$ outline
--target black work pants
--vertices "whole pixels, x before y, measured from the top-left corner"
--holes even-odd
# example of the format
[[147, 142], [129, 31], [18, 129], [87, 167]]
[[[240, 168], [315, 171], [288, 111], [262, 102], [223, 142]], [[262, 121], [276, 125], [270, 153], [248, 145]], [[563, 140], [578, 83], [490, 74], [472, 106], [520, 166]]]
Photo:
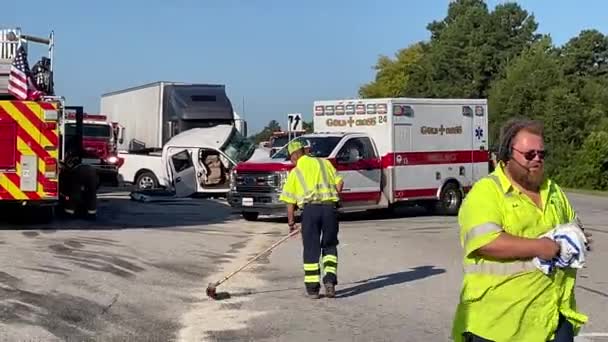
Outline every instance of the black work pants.
[[323, 282], [337, 284], [337, 253], [339, 224], [336, 206], [331, 204], [306, 204], [303, 209], [302, 216], [302, 232], [304, 269], [306, 290], [310, 293], [318, 292], [320, 288], [320, 271], [319, 258], [322, 254], [322, 261], [324, 272]]
[[[560, 315], [559, 317], [559, 321], [554, 340], [548, 342], [574, 342], [574, 335], [573, 326], [566, 320], [564, 316]], [[469, 333], [465, 333], [464, 336], [465, 337], [464, 342], [492, 342], [491, 340], [485, 339], [476, 335]]]

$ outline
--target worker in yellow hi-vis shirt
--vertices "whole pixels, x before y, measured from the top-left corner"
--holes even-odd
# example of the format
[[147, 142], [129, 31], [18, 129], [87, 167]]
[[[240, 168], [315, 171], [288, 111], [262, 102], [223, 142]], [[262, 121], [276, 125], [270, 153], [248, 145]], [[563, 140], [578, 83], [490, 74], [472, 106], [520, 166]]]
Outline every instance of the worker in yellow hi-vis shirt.
[[503, 128], [496, 169], [488, 176], [478, 181], [468, 194], [459, 211], [460, 238], [464, 251], [464, 276], [460, 299], [454, 321], [452, 336], [456, 342], [493, 341], [552, 341], [556, 342], [571, 341], [588, 318], [577, 310], [574, 291], [576, 272], [575, 268], [557, 268], [550, 274], [542, 273], [533, 260], [551, 261], [560, 251], [560, 245], [553, 239], [541, 236], [561, 224], [579, 221], [565, 194], [555, 182], [545, 177], [543, 169], [545, 153], [542, 123], [523, 119], [511, 121]]
[[296, 206], [302, 209], [302, 230], [304, 269], [304, 279], [307, 295], [312, 298], [319, 298], [320, 286], [320, 271], [319, 258], [321, 254], [324, 273], [323, 281], [327, 297], [334, 297], [337, 283], [337, 275], [338, 257], [337, 253], [339, 225], [337, 214], [337, 204], [339, 200], [339, 193], [342, 189], [343, 182], [333, 166], [328, 160], [312, 157], [304, 152], [305, 147], [298, 139], [288, 143], [288, 152], [291, 160], [295, 165], [287, 178], [279, 199], [287, 203], [288, 222], [290, 231], [295, 229], [295, 214]]

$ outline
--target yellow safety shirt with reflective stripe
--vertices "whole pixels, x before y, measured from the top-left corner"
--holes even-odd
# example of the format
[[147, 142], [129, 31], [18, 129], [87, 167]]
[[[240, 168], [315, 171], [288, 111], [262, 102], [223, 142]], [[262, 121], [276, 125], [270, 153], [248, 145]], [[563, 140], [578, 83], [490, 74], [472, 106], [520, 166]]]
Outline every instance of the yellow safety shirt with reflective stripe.
[[464, 252], [464, 276], [459, 304], [456, 311], [452, 334], [455, 341], [462, 341], [462, 333], [466, 331], [494, 341], [548, 341], [553, 339], [560, 313], [572, 323], [576, 334], [587, 320], [587, 315], [577, 312], [574, 291], [576, 276], [576, 269], [558, 269], [549, 275], [545, 275], [532, 264], [531, 260], [493, 261], [477, 255], [474, 251], [491, 242], [503, 231], [519, 237], [536, 238], [559, 225], [576, 219], [576, 214], [565, 194], [556, 183], [547, 179], [541, 187], [542, 209], [536, 206], [531, 199], [514, 187], [503, 171], [504, 164], [500, 162], [494, 172], [475, 183], [463, 202], [459, 213], [460, 239]]
[[305, 155], [298, 159], [296, 166], [290, 172], [284, 185], [283, 190], [279, 198], [281, 201], [292, 204], [296, 204], [301, 208], [305, 203], [331, 201], [337, 202], [339, 199], [336, 186], [342, 179], [337, 173], [332, 164], [327, 159], [316, 158]]

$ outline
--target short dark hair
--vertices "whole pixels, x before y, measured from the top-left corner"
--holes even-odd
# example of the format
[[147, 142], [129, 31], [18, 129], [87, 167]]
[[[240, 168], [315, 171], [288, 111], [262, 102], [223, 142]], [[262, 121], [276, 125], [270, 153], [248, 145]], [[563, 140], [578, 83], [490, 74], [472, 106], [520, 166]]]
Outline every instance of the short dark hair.
[[514, 138], [519, 132], [524, 131], [543, 137], [544, 135], [544, 126], [541, 121], [525, 118], [516, 118], [508, 120], [502, 127], [501, 132], [500, 143], [497, 158], [500, 161], [506, 162], [511, 158], [512, 143]]

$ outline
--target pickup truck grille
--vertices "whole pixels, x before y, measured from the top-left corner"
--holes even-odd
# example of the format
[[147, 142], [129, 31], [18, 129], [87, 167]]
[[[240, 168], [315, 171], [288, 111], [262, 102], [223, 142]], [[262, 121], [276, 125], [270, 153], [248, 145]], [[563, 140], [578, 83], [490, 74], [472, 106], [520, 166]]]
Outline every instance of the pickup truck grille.
[[237, 192], [264, 192], [264, 193], [277, 191], [276, 190], [279, 185], [279, 175], [272, 173], [259, 173], [249, 172], [247, 173], [238, 173], [236, 176], [236, 188]]

